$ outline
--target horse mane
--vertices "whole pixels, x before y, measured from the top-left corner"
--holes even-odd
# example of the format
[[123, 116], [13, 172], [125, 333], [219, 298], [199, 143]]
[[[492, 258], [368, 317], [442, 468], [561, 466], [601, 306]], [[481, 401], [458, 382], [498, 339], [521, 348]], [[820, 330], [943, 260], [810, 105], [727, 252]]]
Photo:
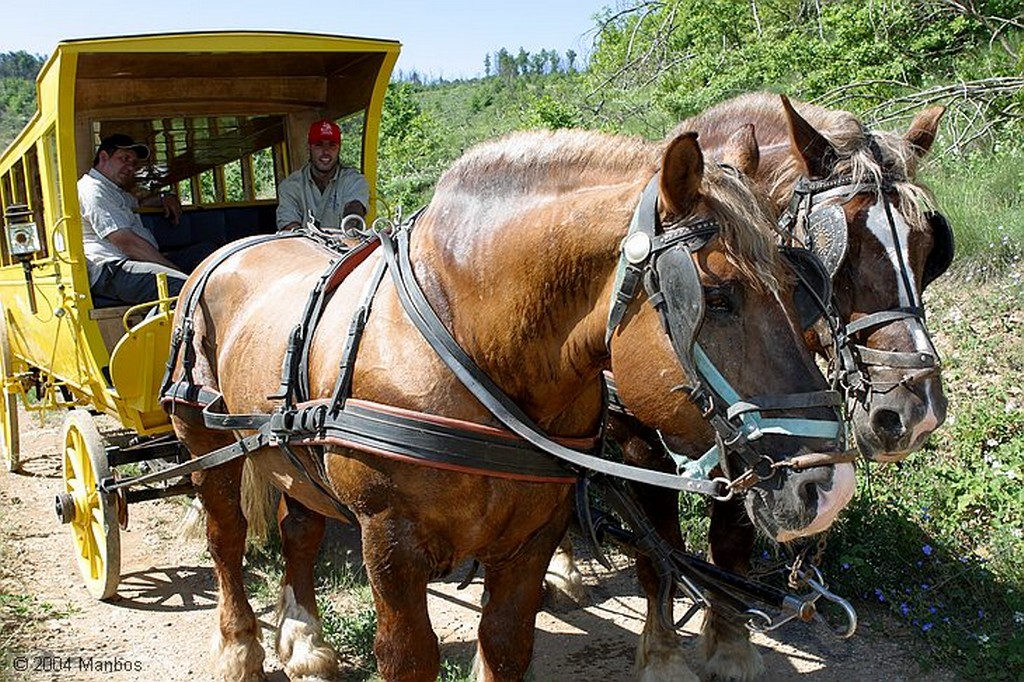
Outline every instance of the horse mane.
[[[916, 229], [923, 229], [925, 212], [934, 208], [934, 200], [930, 190], [916, 179], [919, 158], [912, 146], [901, 134], [896, 132], [871, 130], [850, 112], [829, 109], [809, 103], [793, 102], [798, 112], [832, 143], [839, 157], [832, 174], [839, 177], [846, 176], [852, 178], [854, 184], [867, 183], [881, 184], [885, 179], [893, 185], [900, 199], [901, 212], [909, 225]], [[777, 170], [772, 185], [788, 183], [792, 187], [799, 172], [798, 165], [792, 154], [789, 160]], [[872, 138], [881, 154], [880, 164], [871, 148]]]
[[[839, 157], [832, 175], [851, 177], [854, 183], [880, 183], [884, 177], [893, 184], [900, 198], [901, 212], [913, 228], [923, 229], [925, 212], [934, 209], [935, 202], [930, 190], [916, 178], [919, 159], [912, 146], [899, 132], [869, 130], [854, 114], [843, 110], [831, 109], [810, 103], [790, 100], [797, 112], [825, 137], [835, 149]], [[787, 124], [779, 94], [759, 91], [727, 100], [679, 125], [675, 133], [684, 128], [710, 131], [720, 126], [727, 137], [743, 124], [752, 122], [760, 147], [788, 144]], [[804, 174], [804, 169], [793, 153], [787, 154], [775, 165], [766, 169], [763, 165], [766, 156], [762, 153], [762, 166], [760, 170], [767, 195], [776, 206], [788, 205], [794, 187]], [[872, 137], [882, 154], [882, 164], [877, 161], [870, 147]]]
[[437, 192], [450, 191], [471, 192], [488, 196], [547, 193], [561, 194], [595, 182], [607, 182], [609, 178], [623, 178], [623, 169], [656, 168], [659, 160], [655, 150], [640, 139], [582, 130], [536, 130], [514, 132], [472, 147], [443, 174], [437, 185]]
[[[664, 147], [641, 139], [583, 130], [515, 132], [473, 147], [444, 173], [437, 186], [435, 197], [474, 195], [475, 202], [489, 202], [502, 197], [510, 198], [547, 196], [556, 197], [579, 191], [584, 188], [626, 183], [641, 186], [659, 169]], [[750, 180], [731, 170], [706, 161], [702, 189], [710, 214], [719, 223], [723, 250], [730, 262], [741, 274], [747, 284], [760, 290], [777, 291], [780, 286], [781, 260], [770, 236], [772, 211], [767, 201]], [[622, 237], [627, 226], [627, 221], [622, 224]]]

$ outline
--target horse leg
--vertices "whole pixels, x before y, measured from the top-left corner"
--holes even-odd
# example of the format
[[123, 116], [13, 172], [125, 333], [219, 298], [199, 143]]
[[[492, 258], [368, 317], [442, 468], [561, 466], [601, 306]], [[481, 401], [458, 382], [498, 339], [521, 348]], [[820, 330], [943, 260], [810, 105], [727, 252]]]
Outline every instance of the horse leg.
[[281, 594], [277, 610], [277, 629], [276, 650], [289, 678], [316, 679], [332, 678], [336, 674], [338, 665], [336, 653], [324, 642], [321, 623], [315, 599], [314, 563], [324, 535], [325, 517], [303, 505], [287, 495], [281, 495], [277, 517], [285, 563]]
[[[213, 653], [217, 676], [229, 682], [255, 682], [264, 679], [263, 665], [264, 655], [257, 618], [247, 600], [243, 580], [242, 563], [246, 540], [247, 524], [241, 505], [241, 481], [243, 460], [239, 459], [216, 468], [193, 473], [193, 482], [207, 515], [207, 541], [218, 583], [218, 628], [214, 636]], [[206, 452], [225, 444], [218, 439], [204, 444], [210, 447], [196, 448], [197, 440], [182, 438], [192, 452]], [[184, 428], [177, 428], [179, 435], [183, 435]]]
[[[653, 562], [643, 554], [638, 554], [636, 560], [638, 578], [647, 600], [645, 624], [637, 647], [636, 666], [638, 679], [642, 682], [655, 682], [668, 681], [697, 682], [699, 678], [691, 670], [685, 658], [682, 637], [674, 630], [665, 626], [658, 615], [661, 606], [658, 596], [660, 580]], [[654, 525], [659, 535], [677, 549], [683, 549], [684, 542], [680, 531], [678, 519], [678, 497], [676, 493], [662, 488], [640, 486], [642, 492], [638, 497], [645, 512]], [[675, 586], [671, 590], [674, 597]]]
[[[721, 680], [747, 681], [755, 679], [765, 671], [761, 654], [750, 640], [750, 633], [743, 622], [717, 609], [712, 595], [711, 607], [706, 614], [701, 637], [701, 650], [706, 662], [706, 673]], [[711, 560], [715, 565], [737, 573], [746, 574], [750, 566], [750, 556], [754, 543], [754, 529], [745, 512], [742, 500], [733, 499], [727, 502], [713, 502], [709, 538]]]
[[567, 506], [566, 511], [532, 537], [517, 551], [514, 559], [485, 563], [484, 591], [478, 635], [478, 646], [473, 665], [474, 679], [480, 682], [518, 681], [524, 679], [531, 663], [535, 636], [536, 615], [540, 609], [543, 599], [543, 582], [548, 563], [556, 546], [564, 536], [570, 512]]
[[[637, 553], [636, 566], [638, 579], [646, 597], [647, 605], [645, 624], [638, 643], [635, 662], [638, 679], [644, 682], [676, 681], [697, 682], [698, 678], [689, 667], [684, 656], [683, 640], [675, 630], [666, 627], [658, 616], [661, 606], [658, 594], [661, 582], [653, 562], [643, 554]], [[627, 415], [618, 415], [609, 422], [609, 434], [620, 444], [624, 460], [628, 463], [656, 470], [671, 471], [673, 465], [655, 433]], [[678, 494], [663, 488], [637, 485], [635, 497], [660, 536], [676, 549], [685, 550], [679, 525]], [[675, 594], [674, 584], [671, 595]]]
[[559, 544], [552, 557], [545, 574], [544, 581], [546, 590], [545, 594], [555, 608], [576, 608], [586, 606], [589, 602], [589, 597], [580, 572], [577, 566], [569, 533], [567, 533]]
[[427, 605], [427, 585], [432, 573], [426, 551], [410, 535], [411, 522], [406, 519], [361, 518], [363, 556], [377, 614], [377, 630], [374, 642], [374, 651], [381, 678], [390, 682], [435, 682], [440, 669], [440, 656], [437, 638], [430, 623]]

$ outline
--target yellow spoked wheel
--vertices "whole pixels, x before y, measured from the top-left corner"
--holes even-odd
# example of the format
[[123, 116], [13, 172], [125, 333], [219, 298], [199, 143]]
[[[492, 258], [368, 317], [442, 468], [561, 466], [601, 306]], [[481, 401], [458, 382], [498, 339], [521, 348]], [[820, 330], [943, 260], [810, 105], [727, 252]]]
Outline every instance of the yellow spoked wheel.
[[7, 332], [6, 311], [0, 306], [0, 456], [2, 456], [8, 471], [18, 471], [20, 467], [20, 449], [17, 404], [17, 394], [8, 390], [12, 368], [12, 356]]
[[62, 522], [70, 524], [77, 562], [90, 594], [101, 601], [115, 595], [120, 577], [120, 543], [118, 523], [118, 500], [116, 494], [105, 494], [97, 488], [101, 480], [110, 475], [103, 441], [90, 414], [84, 410], [75, 409], [70, 412], [64, 422], [62, 433], [64, 494], [57, 496], [56, 511]]

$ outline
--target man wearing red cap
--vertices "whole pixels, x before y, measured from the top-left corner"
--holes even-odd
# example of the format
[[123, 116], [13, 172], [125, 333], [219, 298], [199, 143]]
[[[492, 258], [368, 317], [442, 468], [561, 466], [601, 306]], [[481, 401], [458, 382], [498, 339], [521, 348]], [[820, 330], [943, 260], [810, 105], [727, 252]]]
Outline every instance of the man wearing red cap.
[[364, 176], [355, 169], [339, 166], [341, 131], [338, 125], [331, 120], [325, 119], [311, 124], [308, 135], [309, 151], [309, 162], [286, 178], [278, 188], [277, 226], [279, 230], [293, 229], [307, 224], [310, 212], [317, 226], [329, 229], [341, 228], [343, 218], [351, 214], [365, 216], [369, 202], [369, 186]]

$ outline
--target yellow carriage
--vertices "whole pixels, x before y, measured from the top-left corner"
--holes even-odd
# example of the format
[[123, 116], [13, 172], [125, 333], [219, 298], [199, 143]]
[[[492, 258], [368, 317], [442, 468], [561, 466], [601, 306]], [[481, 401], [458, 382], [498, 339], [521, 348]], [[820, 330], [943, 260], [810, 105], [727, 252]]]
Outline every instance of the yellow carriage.
[[[172, 485], [105, 492], [102, 483], [151, 460], [177, 460], [183, 455], [157, 397], [168, 354], [173, 300], [164, 293], [160, 300], [133, 307], [106, 307], [89, 292], [76, 181], [90, 166], [99, 140], [115, 132], [127, 134], [151, 148], [150, 165], [137, 175], [140, 192], [176, 192], [184, 208], [180, 225], [171, 225], [160, 210], [143, 211], [143, 220], [164, 246], [178, 247], [202, 240], [222, 244], [247, 236], [275, 231], [276, 184], [305, 161], [308, 124], [325, 117], [338, 121], [343, 130], [342, 163], [360, 169], [370, 183], [370, 218], [376, 209], [377, 142], [383, 99], [401, 46], [395, 41], [323, 35], [273, 32], [205, 32], [74, 40], [60, 43], [37, 77], [38, 111], [0, 158], [0, 186], [5, 234], [0, 247], [0, 375], [3, 379], [0, 448], [6, 466], [14, 472], [20, 468], [18, 401], [28, 410], [69, 409], [62, 429], [63, 485], [55, 501], [58, 518], [71, 526], [78, 563], [90, 592], [101, 600], [114, 595], [119, 581], [119, 525], [126, 522], [129, 503], [189, 492], [187, 478]], [[114, 417], [124, 430], [104, 437], [93, 418], [97, 413]]]

